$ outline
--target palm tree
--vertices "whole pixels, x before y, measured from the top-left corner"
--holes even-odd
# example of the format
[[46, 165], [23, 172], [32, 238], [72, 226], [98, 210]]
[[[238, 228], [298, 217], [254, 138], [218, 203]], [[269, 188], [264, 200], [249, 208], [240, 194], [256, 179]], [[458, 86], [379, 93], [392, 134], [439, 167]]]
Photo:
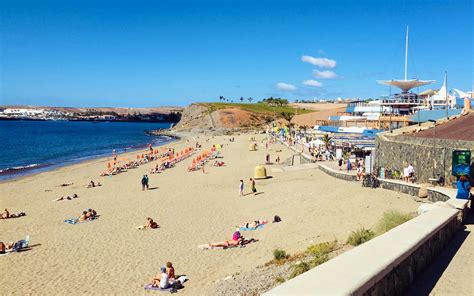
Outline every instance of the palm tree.
[[246, 100], [250, 101], [248, 102], [251, 103], [253, 99], [254, 98], [250, 97]]
[[331, 138], [328, 134], [324, 134], [326, 135], [323, 135], [322, 140], [324, 143], [327, 150], [329, 146], [330, 144], [331, 139], [332, 141], [332, 136]]
[[243, 102], [244, 98], [242, 97], [240, 97], [240, 101]]

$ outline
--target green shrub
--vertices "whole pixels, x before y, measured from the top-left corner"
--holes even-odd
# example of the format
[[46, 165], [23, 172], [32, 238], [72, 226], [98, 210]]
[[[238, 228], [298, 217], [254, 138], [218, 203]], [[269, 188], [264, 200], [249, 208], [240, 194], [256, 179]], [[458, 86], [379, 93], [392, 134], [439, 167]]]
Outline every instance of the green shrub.
[[274, 257], [275, 260], [279, 260], [286, 259], [288, 256], [284, 250], [282, 249], [275, 249], [273, 253]]
[[304, 262], [299, 262], [293, 266], [293, 270], [289, 278], [293, 278], [301, 274], [302, 274], [307, 271], [310, 270], [310, 266], [308, 263]]
[[355, 231], [352, 232], [348, 238], [347, 243], [348, 243], [353, 246], [357, 246], [368, 241], [373, 238], [375, 234], [372, 230], [361, 227]]
[[320, 255], [313, 258], [310, 263], [311, 268], [313, 268], [319, 265], [324, 263], [329, 260], [329, 256], [326, 254], [324, 255]]
[[392, 229], [401, 224], [406, 222], [412, 218], [414, 217], [410, 214], [405, 214], [401, 213], [398, 211], [393, 210], [384, 213], [382, 218], [379, 221], [375, 228], [377, 232], [377, 233], [381, 234], [386, 232]]
[[307, 252], [314, 256], [320, 256], [325, 255], [330, 253], [335, 249], [337, 242], [338, 241], [334, 241], [330, 242], [326, 242], [313, 245], [307, 248]]
[[275, 278], [275, 282], [278, 283], [284, 283], [285, 281], [285, 279], [283, 277], [279, 276]]

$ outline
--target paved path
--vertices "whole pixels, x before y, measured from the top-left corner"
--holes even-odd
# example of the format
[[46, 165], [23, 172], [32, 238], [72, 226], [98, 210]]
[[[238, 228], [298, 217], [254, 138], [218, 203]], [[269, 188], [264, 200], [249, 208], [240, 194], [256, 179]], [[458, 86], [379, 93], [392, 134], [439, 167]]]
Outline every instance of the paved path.
[[439, 256], [415, 282], [409, 290], [407, 295], [474, 295], [474, 214], [470, 214], [466, 220], [465, 229], [459, 230], [448, 246]]

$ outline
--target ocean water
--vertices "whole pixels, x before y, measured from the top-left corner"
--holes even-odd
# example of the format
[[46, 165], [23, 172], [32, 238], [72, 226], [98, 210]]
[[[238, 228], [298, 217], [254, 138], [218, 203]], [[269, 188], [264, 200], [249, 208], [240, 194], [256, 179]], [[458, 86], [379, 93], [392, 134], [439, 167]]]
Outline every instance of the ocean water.
[[8, 179], [82, 161], [103, 156], [111, 155], [114, 148], [118, 153], [146, 147], [150, 142], [154, 147], [172, 141], [171, 137], [161, 136], [152, 136], [145, 134], [145, 131], [170, 127], [170, 123], [117, 122], [102, 122], [98, 123], [88, 122], [53, 121], [0, 121], [0, 179]]

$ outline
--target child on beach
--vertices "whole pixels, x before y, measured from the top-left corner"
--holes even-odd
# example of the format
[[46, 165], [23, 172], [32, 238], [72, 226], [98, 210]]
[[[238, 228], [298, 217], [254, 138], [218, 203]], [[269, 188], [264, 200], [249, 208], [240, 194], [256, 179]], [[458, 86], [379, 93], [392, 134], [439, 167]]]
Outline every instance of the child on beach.
[[242, 180], [240, 180], [239, 189], [239, 194], [240, 196], [244, 196], [244, 191], [243, 193], [244, 189], [244, 181]]

